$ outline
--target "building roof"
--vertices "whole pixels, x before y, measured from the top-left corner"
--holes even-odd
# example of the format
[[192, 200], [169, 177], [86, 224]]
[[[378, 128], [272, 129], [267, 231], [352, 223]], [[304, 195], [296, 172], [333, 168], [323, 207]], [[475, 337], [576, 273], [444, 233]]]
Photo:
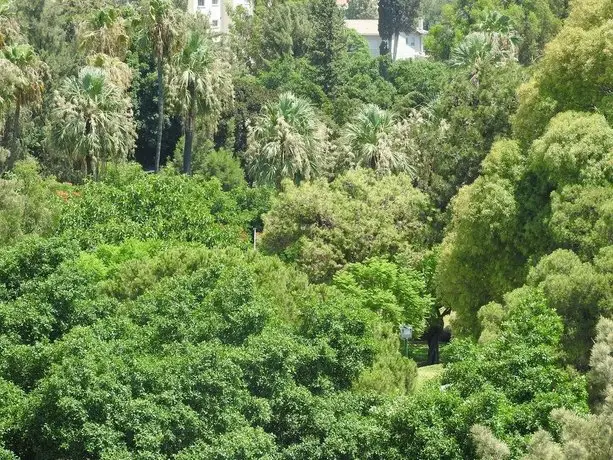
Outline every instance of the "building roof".
[[345, 26], [354, 30], [359, 34], [365, 36], [379, 36], [378, 25], [378, 20], [345, 20]]
[[[372, 20], [345, 20], [345, 26], [354, 30], [359, 34], [363, 36], [379, 36], [378, 26], [378, 22], [377, 18]], [[427, 31], [420, 27], [418, 27], [416, 31], [412, 32], [422, 35], [426, 35]]]

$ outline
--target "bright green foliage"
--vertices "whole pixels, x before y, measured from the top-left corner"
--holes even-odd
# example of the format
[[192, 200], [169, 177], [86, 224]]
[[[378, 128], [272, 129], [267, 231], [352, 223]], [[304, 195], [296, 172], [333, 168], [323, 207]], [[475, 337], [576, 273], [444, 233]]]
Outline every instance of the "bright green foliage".
[[271, 210], [264, 218], [263, 248], [270, 253], [277, 254], [284, 260], [294, 263], [308, 274], [311, 280], [322, 281], [328, 280], [347, 263], [360, 262], [372, 257], [422, 251], [434, 237], [432, 223], [435, 215], [426, 196], [412, 187], [411, 179], [405, 175], [377, 178], [372, 172], [357, 170], [341, 175], [331, 183], [322, 180], [302, 184], [299, 188], [286, 182], [284, 190], [273, 203]]
[[558, 250], [540, 260], [538, 265], [531, 271], [527, 279], [528, 284], [539, 287], [544, 292], [550, 306], [554, 308], [564, 320], [566, 333], [563, 340], [564, 348], [570, 361], [578, 368], [587, 369], [589, 354], [595, 335], [595, 326], [601, 315], [610, 316], [613, 312], [613, 305], [610, 301], [613, 297], [613, 277], [607, 272], [613, 271], [613, 266], [607, 266], [608, 261], [599, 258], [597, 266], [587, 263], [582, 263], [578, 256], [568, 250]]
[[255, 121], [249, 135], [246, 156], [248, 164], [248, 173], [258, 185], [280, 185], [281, 181], [286, 178], [298, 183], [302, 180], [307, 180], [318, 175], [323, 166], [326, 135], [325, 127], [319, 122], [314, 108], [307, 100], [297, 97], [290, 93], [283, 93], [277, 103], [270, 103], [263, 109], [261, 114]]
[[[613, 372], [613, 321], [606, 319], [601, 319], [598, 325], [598, 332], [592, 353], [590, 363], [593, 367], [593, 374], [602, 386], [599, 390], [604, 404], [595, 414], [586, 415], [578, 413], [568, 409], [556, 409], [551, 412], [551, 419], [556, 425], [556, 439], [554, 440], [550, 433], [542, 429], [535, 433], [530, 442], [527, 455], [523, 456], [523, 460], [568, 460], [580, 458], [585, 459], [609, 459], [613, 443], [611, 428], [613, 423], [612, 392]], [[499, 453], [506, 448], [504, 444], [494, 441], [498, 445]]]
[[[246, 255], [236, 250], [212, 252], [198, 245], [175, 246], [130, 242], [118, 247], [101, 245], [96, 251], [56, 260], [50, 270], [20, 277], [21, 288], [7, 301], [0, 304], [0, 395], [0, 440], [20, 457], [55, 458], [103, 457], [196, 458], [206, 451], [214, 458], [243, 453], [248, 459], [283, 454], [287, 459], [302, 451], [301, 458], [325, 458], [318, 452], [351, 451], [372, 459], [380, 432], [373, 420], [366, 420], [369, 403], [343, 392], [373, 360], [372, 332], [374, 316], [355, 299], [341, 295], [336, 291], [310, 288], [304, 278], [273, 259]], [[13, 256], [2, 253], [0, 273]]]
[[88, 247], [103, 243], [118, 243], [128, 238], [147, 239], [162, 239], [200, 242], [208, 246], [247, 244], [251, 228], [251, 222], [257, 220], [261, 211], [266, 208], [267, 190], [240, 188], [233, 192], [223, 192], [219, 180], [206, 181], [202, 176], [189, 180], [171, 173], [152, 176], [144, 173], [138, 167], [130, 166], [110, 170], [102, 182], [92, 182], [80, 187], [75, 197], [71, 198], [60, 222], [60, 232], [69, 235]]
[[34, 160], [26, 160], [16, 164], [12, 172], [0, 179], [0, 244], [12, 243], [27, 234], [51, 235], [57, 226], [61, 205], [61, 196], [67, 197], [68, 193], [61, 191], [62, 187], [52, 179], [43, 179], [39, 174], [39, 166]]
[[2, 251], [0, 278], [0, 282], [2, 286], [0, 297], [1, 301], [13, 300], [23, 294], [29, 282], [45, 278], [54, 272], [61, 263], [76, 256], [79, 248], [75, 243], [67, 243], [64, 239], [54, 238], [44, 239], [33, 237], [24, 239]]
[[591, 0], [583, 2], [573, 2], [569, 17], [560, 33], [548, 46], [531, 82], [520, 91], [521, 104], [515, 120], [515, 127], [518, 137], [527, 145], [542, 134], [546, 127], [548, 119], [556, 113], [571, 110], [589, 111], [596, 110], [611, 119], [611, 97], [605, 89], [610, 87], [613, 80], [613, 67], [608, 53], [611, 46], [611, 38], [613, 11], [608, 0]]
[[[459, 394], [476, 417], [472, 422], [486, 425], [505, 440], [513, 450], [524, 448], [525, 436], [539, 428], [552, 426], [547, 416], [552, 409], [561, 407], [585, 412], [586, 389], [585, 380], [576, 373], [561, 367], [562, 350], [560, 342], [563, 334], [563, 326], [560, 317], [548, 306], [544, 296], [537, 289], [523, 288], [507, 294], [505, 301], [505, 315], [498, 327], [499, 331], [495, 338], [479, 346], [463, 341], [455, 343], [453, 353], [458, 361], [447, 366], [443, 382], [451, 385], [451, 389]], [[475, 411], [482, 404], [487, 404]]]
[[424, 332], [426, 318], [432, 307], [433, 301], [426, 291], [426, 285], [422, 275], [410, 269], [404, 269], [393, 263], [379, 259], [369, 259], [363, 263], [349, 264], [340, 272], [334, 276], [334, 284], [344, 292], [348, 293], [362, 300], [367, 307], [380, 315], [384, 321], [396, 326], [402, 323], [413, 325], [415, 337]]
[[567, 185], [579, 183], [594, 185], [600, 185], [613, 183], [613, 130], [602, 115], [591, 115], [575, 112], [565, 112], [552, 119], [544, 135], [533, 143], [529, 160], [533, 171], [541, 177], [543, 182], [557, 189]]
[[418, 371], [416, 363], [402, 355], [399, 350], [398, 343], [397, 327], [385, 326], [375, 332], [377, 351], [372, 366], [361, 373], [353, 388], [357, 393], [374, 395], [372, 394], [397, 396], [411, 394], [414, 390], [416, 383]]
[[453, 211], [453, 218], [441, 250], [437, 274], [438, 288], [443, 304], [452, 307], [458, 314], [457, 328], [464, 332], [477, 331], [476, 314], [478, 308], [492, 300], [498, 300], [503, 293], [520, 284], [525, 276], [523, 268], [524, 261], [517, 252], [513, 242], [516, 232], [515, 228], [518, 215], [518, 206], [515, 200], [513, 185], [509, 180], [494, 176], [492, 178], [480, 177], [472, 185], [462, 189], [452, 203]]
[[560, 192], [552, 192], [552, 212], [549, 224], [553, 238], [559, 246], [569, 248], [587, 258], [592, 258], [597, 254], [599, 249], [613, 242], [613, 187], [609, 186], [595, 187], [586, 187], [575, 185], [566, 187]]
[[[523, 283], [529, 261], [533, 262], [561, 247], [576, 250], [577, 263], [591, 261], [603, 247], [610, 245], [612, 162], [613, 131], [601, 115], [568, 112], [560, 114], [552, 120], [546, 133], [525, 153], [516, 142], [506, 141], [496, 143], [483, 165], [483, 175], [468, 187], [462, 189], [454, 201], [452, 222], [442, 248], [438, 276], [439, 289], [443, 302], [457, 311], [462, 325], [475, 332], [475, 314], [479, 307], [493, 300], [498, 302], [505, 292]], [[567, 322], [569, 336], [575, 337], [572, 323], [587, 315], [584, 327], [591, 331], [597, 317], [610, 307], [587, 300], [591, 313], [578, 309], [578, 319], [572, 320], [570, 297], [567, 306], [558, 310]], [[571, 360], [582, 367], [586, 364], [588, 336], [578, 341], [579, 350], [571, 352]], [[593, 295], [604, 295], [596, 287]], [[551, 305], [559, 308], [552, 297]]]
[[[508, 295], [505, 304], [505, 314], [499, 319], [497, 335], [485, 344], [477, 345], [469, 341], [455, 341], [451, 347], [452, 363], [448, 364], [443, 375], [444, 391], [437, 384], [423, 389], [400, 404], [395, 400], [390, 407], [383, 406], [378, 415], [389, 434], [391, 443], [404, 458], [447, 459], [477, 458], [477, 454], [499, 452], [488, 459], [501, 459], [510, 452], [517, 459], [525, 450], [528, 435], [542, 427], [553, 427], [548, 414], [553, 409], [564, 408], [580, 412], [586, 412], [586, 390], [585, 379], [561, 365], [562, 350], [560, 344], [563, 328], [562, 322], [553, 309], [548, 307], [541, 292], [531, 289], [522, 289]], [[481, 425], [480, 436], [475, 436], [474, 425]], [[506, 441], [508, 447], [496, 440], [494, 436]]]

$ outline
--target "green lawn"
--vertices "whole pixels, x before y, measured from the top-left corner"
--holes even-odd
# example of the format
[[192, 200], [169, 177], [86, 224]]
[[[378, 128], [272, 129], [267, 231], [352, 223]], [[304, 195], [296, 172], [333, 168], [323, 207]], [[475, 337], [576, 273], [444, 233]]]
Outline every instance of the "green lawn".
[[435, 365], [420, 367], [418, 369], [416, 384], [416, 389], [420, 389], [424, 385], [429, 382], [437, 379], [441, 377], [443, 370], [443, 366], [444, 365], [440, 364]]

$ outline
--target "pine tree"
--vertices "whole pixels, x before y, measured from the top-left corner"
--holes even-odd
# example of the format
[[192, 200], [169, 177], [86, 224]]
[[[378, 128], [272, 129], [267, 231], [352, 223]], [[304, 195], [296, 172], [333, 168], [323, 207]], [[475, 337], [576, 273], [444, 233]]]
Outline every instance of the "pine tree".
[[343, 14], [335, 0], [314, 0], [311, 4], [310, 13], [314, 31], [310, 57], [311, 62], [317, 70], [319, 83], [328, 96], [333, 96], [335, 88], [339, 85], [343, 56], [346, 52], [346, 41]]
[[382, 55], [390, 51], [390, 44], [393, 38], [393, 52], [392, 56], [394, 60], [396, 59], [399, 36], [400, 32], [408, 32], [412, 30], [414, 26], [414, 22], [417, 15], [420, 4], [420, 0], [379, 0], [379, 32], [380, 36], [383, 40], [382, 47]]

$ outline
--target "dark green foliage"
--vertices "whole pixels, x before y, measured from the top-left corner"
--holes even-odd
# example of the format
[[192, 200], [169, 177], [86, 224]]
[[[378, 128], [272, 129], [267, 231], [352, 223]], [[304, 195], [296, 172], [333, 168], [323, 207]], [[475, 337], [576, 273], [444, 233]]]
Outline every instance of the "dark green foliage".
[[206, 155], [203, 160], [200, 168], [194, 168], [194, 172], [202, 175], [208, 179], [217, 178], [222, 184], [223, 189], [227, 191], [246, 185], [244, 172], [239, 161], [235, 158], [233, 154], [227, 150], [213, 150]]
[[433, 108], [439, 119], [443, 120], [445, 127], [443, 134], [434, 145], [430, 147], [429, 154], [434, 156], [434, 174], [444, 180], [433, 182], [439, 185], [434, 188], [436, 202], [445, 206], [462, 185], [469, 184], [479, 175], [481, 162], [485, 157], [495, 140], [510, 134], [511, 130], [510, 116], [517, 108], [516, 89], [522, 79], [522, 70], [512, 63], [498, 67], [490, 67], [484, 71], [478, 85], [469, 80], [464, 71], [458, 71], [441, 93]]
[[390, 80], [394, 85], [398, 93], [394, 106], [397, 112], [403, 114], [408, 114], [409, 109], [431, 105], [442, 91], [449, 78], [449, 68], [444, 64], [428, 60], [401, 60], [393, 63], [388, 70]]
[[430, 33], [427, 39], [427, 49], [435, 58], [445, 60], [449, 58], [451, 50], [466, 36], [471, 32], [479, 29], [487, 13], [498, 12], [510, 18], [513, 28], [520, 37], [519, 43], [518, 58], [521, 63], [526, 65], [531, 64], [541, 55], [546, 43], [554, 37], [560, 27], [560, 20], [558, 16], [564, 15], [564, 8], [560, 8], [559, 1], [553, 2], [549, 0], [534, 0], [527, 2], [518, 1], [492, 0], [485, 1], [475, 0], [453, 0], [449, 5], [442, 8], [442, 17], [440, 23], [430, 27]]
[[310, 19], [313, 26], [313, 31], [311, 47], [309, 54], [310, 62], [315, 68], [317, 82], [328, 96], [336, 96], [337, 87], [341, 82], [341, 62], [347, 49], [342, 12], [334, 0], [311, 0], [310, 5]]
[[[399, 32], [411, 32], [414, 28], [420, 3], [419, 0], [379, 0], [378, 8], [379, 18], [378, 28], [380, 37], [387, 43], [387, 51], [391, 53], [395, 60], [396, 54], [399, 36]], [[394, 43], [392, 46], [392, 39]]]
[[[225, 149], [216, 150], [212, 148], [210, 143], [197, 143], [194, 149], [192, 160], [192, 173], [203, 176], [207, 181], [215, 177], [221, 182], [223, 190], [226, 192], [239, 187], [246, 187], [245, 174], [238, 159], [229, 151]], [[183, 161], [184, 139], [182, 138], [175, 149], [175, 154], [173, 165], [177, 171], [181, 171], [183, 167]]]

